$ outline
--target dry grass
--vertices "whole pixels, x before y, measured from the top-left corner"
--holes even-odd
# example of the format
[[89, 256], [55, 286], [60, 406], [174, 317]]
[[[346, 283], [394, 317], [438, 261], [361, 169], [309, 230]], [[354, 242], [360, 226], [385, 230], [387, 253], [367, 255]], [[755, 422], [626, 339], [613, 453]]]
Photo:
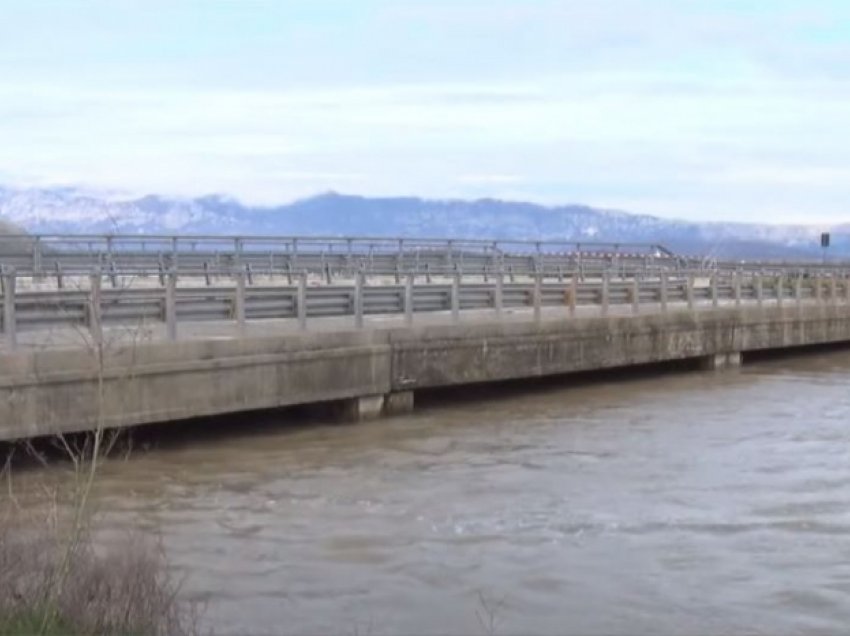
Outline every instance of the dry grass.
[[89, 500], [99, 458], [109, 452], [112, 442], [104, 443], [102, 433], [94, 433], [76, 441], [58, 440], [55, 445], [69, 458], [54, 467], [28, 443], [21, 449], [29, 458], [43, 464], [44, 474], [36, 464], [24, 469], [32, 478], [24, 492], [18, 492], [10, 453], [5, 466], [0, 472], [0, 545], [0, 636], [23, 634], [58, 635], [120, 634], [124, 636], [184, 635], [196, 633], [197, 608], [178, 599], [179, 585], [160, 542], [137, 531], [118, 533], [105, 527]]
[[91, 524], [85, 525], [81, 531], [72, 532], [69, 523], [58, 521], [53, 513], [42, 519], [18, 511], [13, 518], [4, 514], [0, 537], [0, 635], [26, 632], [44, 634], [113, 634], [147, 636], [192, 634], [196, 632], [196, 611], [178, 600], [179, 584], [173, 577], [161, 546], [137, 534], [128, 533], [113, 541], [108, 548], [100, 548]]

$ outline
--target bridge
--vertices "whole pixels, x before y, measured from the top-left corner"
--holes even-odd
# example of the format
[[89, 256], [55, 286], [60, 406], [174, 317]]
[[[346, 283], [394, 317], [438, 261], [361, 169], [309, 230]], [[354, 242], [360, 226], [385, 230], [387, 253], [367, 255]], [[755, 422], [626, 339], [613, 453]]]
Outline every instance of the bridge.
[[[412, 409], [417, 390], [680, 360], [711, 368], [736, 366], [746, 352], [850, 341], [850, 275], [838, 266], [710, 264], [683, 259], [658, 245], [590, 245], [520, 242], [357, 239], [192, 237], [167, 238], [171, 252], [154, 249], [161, 237], [113, 237], [7, 240], [0, 248], [3, 312], [0, 351], [0, 440], [133, 425], [305, 404], [324, 404], [351, 420]], [[213, 239], [228, 249], [212, 249]]]

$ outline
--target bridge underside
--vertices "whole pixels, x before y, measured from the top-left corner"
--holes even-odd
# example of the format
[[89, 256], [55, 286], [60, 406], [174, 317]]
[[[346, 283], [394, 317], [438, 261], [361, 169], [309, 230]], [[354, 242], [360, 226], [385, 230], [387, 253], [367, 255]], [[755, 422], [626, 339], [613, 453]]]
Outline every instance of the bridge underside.
[[794, 306], [722, 308], [697, 312], [680, 311], [632, 316], [600, 316], [569, 319], [497, 321], [263, 337], [193, 340], [107, 347], [101, 351], [83, 348], [9, 352], [0, 355], [0, 439], [7, 440], [95, 429], [99, 426], [118, 427], [302, 404], [337, 402], [349, 417], [356, 418], [410, 409], [414, 391], [429, 388], [535, 377], [687, 359], [701, 359], [707, 368], [739, 364], [741, 352], [777, 349], [850, 341], [850, 304], [806, 304]]

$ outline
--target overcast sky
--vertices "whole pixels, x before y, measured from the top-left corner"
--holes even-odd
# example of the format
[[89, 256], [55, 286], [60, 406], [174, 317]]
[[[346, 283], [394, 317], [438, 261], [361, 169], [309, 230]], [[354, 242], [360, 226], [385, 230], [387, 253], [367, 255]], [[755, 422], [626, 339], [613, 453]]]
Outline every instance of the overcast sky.
[[0, 0], [0, 183], [15, 185], [68, 184], [123, 192], [195, 195], [218, 191], [255, 203], [281, 202], [327, 190], [374, 195], [414, 194], [429, 197], [502, 197], [552, 203], [580, 203], [683, 218], [765, 221], [850, 221], [850, 3], [845, 0], [237, 0], [75, 0]]

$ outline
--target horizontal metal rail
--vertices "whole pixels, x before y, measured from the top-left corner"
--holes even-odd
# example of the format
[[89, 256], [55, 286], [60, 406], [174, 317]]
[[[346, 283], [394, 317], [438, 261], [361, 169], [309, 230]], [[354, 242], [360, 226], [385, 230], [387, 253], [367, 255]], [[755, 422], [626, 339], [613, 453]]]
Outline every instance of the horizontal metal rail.
[[848, 263], [719, 262], [678, 256], [658, 243], [527, 240], [378, 237], [159, 235], [100, 235], [40, 234], [36, 235], [0, 235], [0, 269], [57, 277], [86, 274], [99, 270], [116, 274], [135, 272], [161, 275], [170, 270], [191, 274], [219, 270], [238, 272], [246, 269], [261, 273], [292, 276], [298, 272], [322, 273], [325, 277], [350, 276], [357, 272], [372, 274], [492, 274], [500, 271], [517, 275], [560, 275], [575, 271], [584, 276], [600, 276], [604, 271], [613, 276], [643, 276], [665, 272], [715, 272], [738, 271], [780, 275], [796, 272], [843, 274], [850, 267]]
[[57, 272], [73, 274], [87, 273], [96, 269], [120, 271], [141, 270], [152, 272], [175, 269], [185, 272], [199, 272], [208, 268], [238, 270], [247, 266], [260, 271], [352, 272], [360, 269], [377, 274], [398, 271], [479, 273], [509, 268], [519, 273], [578, 268], [590, 271], [668, 268], [679, 262], [670, 251], [658, 244], [583, 242], [369, 237], [241, 236], [73, 235], [0, 235], [0, 267], [42, 275]]
[[431, 283], [411, 273], [397, 283], [359, 274], [344, 284], [318, 284], [305, 273], [298, 275], [291, 285], [248, 285], [246, 273], [236, 273], [234, 282], [221, 286], [207, 286], [202, 277], [167, 273], [164, 286], [103, 287], [104, 276], [98, 273], [76, 282], [76, 287], [50, 291], [21, 290], [19, 275], [10, 273], [2, 275], [2, 331], [7, 349], [15, 349], [19, 332], [70, 327], [87, 331], [98, 342], [104, 327], [163, 324], [167, 339], [177, 339], [179, 323], [231, 321], [244, 327], [247, 321], [290, 318], [306, 329], [311, 320], [323, 317], [351, 317], [355, 326], [362, 326], [366, 315], [403, 315], [408, 325], [414, 322], [416, 315], [447, 311], [456, 321], [462, 311], [490, 310], [500, 315], [507, 310], [527, 308], [540, 320], [543, 309], [562, 308], [567, 316], [574, 316], [579, 308], [595, 307], [605, 316], [612, 307], [623, 306], [630, 314], [648, 310], [648, 305], [664, 312], [674, 302], [693, 310], [733, 303], [850, 302], [850, 277], [798, 277], [739, 274], [707, 277], [662, 275], [652, 278], [615, 278], [605, 275], [594, 281], [583, 281], [576, 275], [560, 280], [548, 280], [538, 274], [522, 282], [511, 282], [501, 273], [486, 282], [463, 280], [459, 274]]

